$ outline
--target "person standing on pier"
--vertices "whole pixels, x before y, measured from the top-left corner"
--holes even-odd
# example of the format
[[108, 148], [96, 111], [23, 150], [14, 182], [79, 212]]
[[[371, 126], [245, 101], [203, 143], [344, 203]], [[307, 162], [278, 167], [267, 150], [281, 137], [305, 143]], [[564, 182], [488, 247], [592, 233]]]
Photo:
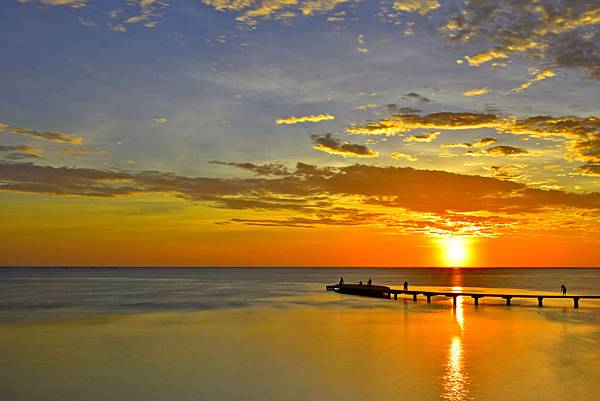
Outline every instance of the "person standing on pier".
[[372, 280], [370, 277], [367, 282], [367, 283], [369, 286], [372, 285]]
[[403, 287], [404, 291], [408, 291], [408, 283], [406, 280], [403, 285]]
[[343, 277], [340, 277], [339, 285], [342, 286], [340, 285], [344, 285], [344, 281]]
[[567, 289], [564, 283], [561, 286], [561, 294], [562, 296], [566, 296], [567, 292]]

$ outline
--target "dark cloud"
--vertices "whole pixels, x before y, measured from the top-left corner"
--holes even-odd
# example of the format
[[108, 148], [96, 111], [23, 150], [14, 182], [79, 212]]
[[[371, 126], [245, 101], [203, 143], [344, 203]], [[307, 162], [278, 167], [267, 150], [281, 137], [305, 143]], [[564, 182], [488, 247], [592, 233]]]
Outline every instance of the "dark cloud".
[[431, 100], [424, 96], [414, 92], [410, 92], [401, 95], [401, 98], [405, 100], [415, 101], [421, 103], [426, 103], [431, 102]]
[[37, 159], [39, 159], [43, 158], [39, 155], [34, 153], [29, 153], [15, 152], [5, 156], [6, 159], [13, 160]]
[[346, 157], [374, 157], [378, 156], [378, 153], [369, 149], [368, 147], [364, 145], [345, 142], [342, 142], [328, 133], [324, 136], [312, 135], [310, 137], [315, 149], [317, 149], [327, 153], [345, 156]]
[[238, 168], [250, 171], [258, 175], [265, 176], [276, 176], [289, 175], [290, 173], [287, 167], [280, 163], [270, 163], [261, 165], [257, 165], [252, 163], [243, 163], [227, 162], [215, 160], [209, 163], [229, 166]]
[[576, 170], [577, 172], [582, 175], [593, 176], [600, 176], [600, 164], [585, 164], [587, 165], [579, 166]]
[[495, 146], [485, 150], [484, 152], [490, 155], [499, 156], [508, 156], [523, 155], [528, 153], [528, 151], [524, 149], [510, 146]]

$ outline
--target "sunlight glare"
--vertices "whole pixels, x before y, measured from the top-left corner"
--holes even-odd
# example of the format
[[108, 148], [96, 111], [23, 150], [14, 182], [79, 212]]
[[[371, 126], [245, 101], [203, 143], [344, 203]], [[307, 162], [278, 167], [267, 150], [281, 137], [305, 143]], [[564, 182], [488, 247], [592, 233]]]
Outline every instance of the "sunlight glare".
[[465, 237], [449, 237], [441, 240], [440, 243], [443, 253], [443, 258], [445, 265], [453, 267], [457, 267], [464, 266], [467, 264], [469, 258], [468, 241]]

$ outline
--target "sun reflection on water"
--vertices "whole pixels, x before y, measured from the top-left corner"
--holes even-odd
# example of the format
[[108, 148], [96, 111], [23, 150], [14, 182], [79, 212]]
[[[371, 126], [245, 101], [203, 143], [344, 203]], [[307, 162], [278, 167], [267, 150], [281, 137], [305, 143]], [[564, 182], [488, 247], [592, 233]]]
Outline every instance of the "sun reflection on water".
[[442, 399], [450, 401], [459, 401], [470, 400], [473, 398], [469, 396], [469, 380], [465, 370], [464, 354], [462, 340], [462, 339], [459, 335], [452, 337], [450, 344], [446, 371], [443, 380], [443, 386]]
[[[463, 303], [462, 297], [457, 297], [455, 306], [453, 309], [453, 315], [460, 329], [460, 334], [455, 335], [451, 338], [449, 347], [445, 373], [442, 382], [442, 392], [441, 396], [444, 400], [453, 401], [461, 401], [474, 399], [469, 394], [469, 378], [465, 369], [465, 365], [463, 343], [464, 318]], [[459, 286], [455, 286], [451, 289], [457, 292], [463, 289]]]

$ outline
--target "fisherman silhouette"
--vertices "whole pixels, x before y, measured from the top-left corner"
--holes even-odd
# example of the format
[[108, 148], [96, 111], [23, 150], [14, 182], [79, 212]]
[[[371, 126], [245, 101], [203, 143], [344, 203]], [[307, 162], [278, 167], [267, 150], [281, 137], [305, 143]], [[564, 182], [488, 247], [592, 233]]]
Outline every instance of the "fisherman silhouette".
[[404, 291], [407, 291], [408, 289], [408, 283], [409, 282], [405, 281], [403, 287]]
[[359, 281], [359, 285], [362, 285], [362, 281], [363, 280]]
[[343, 285], [344, 284], [344, 280], [343, 277], [340, 277], [339, 285]]
[[564, 283], [561, 286], [561, 294], [562, 296], [566, 296], [567, 294], [567, 289]]
[[367, 282], [367, 283], [369, 286], [372, 285], [372, 281], [370, 277]]

